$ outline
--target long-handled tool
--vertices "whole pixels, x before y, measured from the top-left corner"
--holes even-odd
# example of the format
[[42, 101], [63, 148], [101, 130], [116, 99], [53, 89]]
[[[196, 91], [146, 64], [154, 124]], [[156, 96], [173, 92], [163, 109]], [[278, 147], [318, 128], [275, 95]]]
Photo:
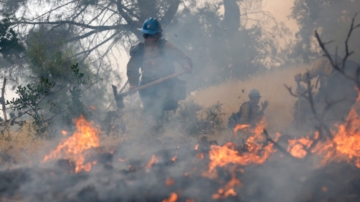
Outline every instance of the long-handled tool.
[[186, 72], [184, 71], [180, 71], [182, 72], [175, 73], [173, 74], [162, 78], [149, 83], [132, 89], [126, 92], [119, 94], [117, 92], [117, 87], [113, 85], [112, 86], [113, 91], [117, 107], [121, 109], [125, 107], [123, 100], [123, 97], [128, 95], [132, 93], [146, 88], [163, 82], [170, 79], [177, 77], [184, 74]]

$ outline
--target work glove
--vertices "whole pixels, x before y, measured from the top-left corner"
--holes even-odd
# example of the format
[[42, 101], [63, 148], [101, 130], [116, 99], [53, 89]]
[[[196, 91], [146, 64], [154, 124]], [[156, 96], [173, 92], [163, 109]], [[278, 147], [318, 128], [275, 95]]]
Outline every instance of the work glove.
[[268, 107], [269, 103], [266, 99], [265, 101], [261, 103], [262, 111], [263, 111]]

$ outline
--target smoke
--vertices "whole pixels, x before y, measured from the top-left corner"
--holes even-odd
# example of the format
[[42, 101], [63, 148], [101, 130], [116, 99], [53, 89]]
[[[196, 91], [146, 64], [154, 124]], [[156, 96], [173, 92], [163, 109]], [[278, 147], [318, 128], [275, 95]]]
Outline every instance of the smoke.
[[[359, 171], [352, 157], [345, 160], [330, 162], [326, 165], [321, 166], [323, 156], [309, 152], [305, 158], [299, 159], [287, 153], [289, 140], [306, 136], [313, 138], [315, 130], [311, 124], [304, 129], [297, 127], [294, 117], [295, 102], [300, 100], [290, 95], [284, 84], [291, 86], [295, 91], [294, 75], [305, 72], [313, 66], [290, 67], [267, 70], [263, 61], [269, 57], [276, 57], [277, 53], [267, 50], [275, 44], [262, 39], [263, 33], [261, 28], [241, 29], [227, 26], [222, 16], [218, 14], [220, 7], [215, 4], [207, 4], [202, 8], [195, 11], [185, 8], [180, 12], [172, 25], [164, 27], [165, 37], [192, 58], [194, 65], [194, 72], [179, 78], [187, 81], [187, 99], [180, 101], [179, 110], [166, 112], [160, 126], [154, 121], [149, 121], [142, 111], [143, 107], [138, 93], [125, 98], [125, 109], [116, 109], [115, 104], [103, 101], [112, 97], [104, 93], [110, 81], [108, 72], [103, 74], [105, 81], [83, 94], [82, 100], [87, 107], [97, 103], [88, 121], [95, 121], [98, 129], [99, 145], [79, 152], [83, 160], [82, 165], [92, 165], [90, 170], [76, 170], [77, 162], [74, 153], [61, 151], [57, 157], [44, 161], [45, 157], [58, 148], [66, 138], [70, 138], [77, 129], [72, 125], [59, 124], [55, 121], [49, 137], [57, 137], [49, 140], [33, 139], [33, 133], [29, 135], [14, 135], [11, 143], [4, 143], [4, 145], [17, 144], [17, 148], [2, 149], [0, 153], [4, 162], [0, 168], [0, 200], [45, 201], [235, 201], [310, 201], [337, 200], [358, 201]], [[269, 100], [270, 106], [265, 110], [266, 128], [269, 133], [269, 137], [259, 134], [264, 139], [247, 144], [246, 133], [236, 134], [226, 127], [228, 117], [233, 113], [238, 111], [242, 103], [248, 101], [248, 92], [254, 88], [258, 89], [262, 96], [261, 101]], [[233, 154], [224, 166], [217, 165], [211, 173], [210, 163], [217, 158], [211, 157], [212, 151], [223, 147], [228, 142], [232, 142], [235, 146], [225, 151]], [[352, 102], [333, 104], [336, 110], [325, 113], [324, 118], [347, 114]], [[328, 95], [336, 95], [340, 100], [354, 92], [354, 85], [347, 85], [344, 87], [332, 88]], [[347, 84], [341, 75], [337, 75], [327, 84]], [[317, 107], [320, 117], [328, 105], [326, 97]], [[264, 162], [258, 163], [257, 159], [263, 157], [269, 147], [274, 150]], [[249, 156], [254, 157], [249, 164], [235, 162]], [[314, 93], [319, 92], [315, 77], [312, 81]], [[226, 155], [218, 155], [219, 161], [225, 162]], [[61, 136], [60, 130], [68, 130], [68, 136]], [[336, 116], [337, 124], [346, 121]], [[325, 124], [336, 129], [333, 121]], [[281, 134], [280, 140], [275, 140], [277, 132]], [[91, 142], [90, 138], [81, 144]], [[23, 151], [19, 152], [19, 147], [24, 147]], [[75, 145], [74, 150], [81, 147]], [[237, 23], [230, 20], [230, 24]]]

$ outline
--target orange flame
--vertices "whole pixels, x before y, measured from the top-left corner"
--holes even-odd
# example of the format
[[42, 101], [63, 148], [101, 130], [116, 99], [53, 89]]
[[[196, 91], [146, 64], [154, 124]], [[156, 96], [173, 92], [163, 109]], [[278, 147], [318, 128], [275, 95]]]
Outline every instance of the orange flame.
[[200, 159], [200, 160], [204, 159], [204, 153], [201, 152], [196, 154], [196, 158]]
[[235, 167], [234, 166], [231, 170], [232, 179], [223, 187], [218, 190], [218, 193], [212, 195], [212, 198], [215, 199], [222, 199], [226, 198], [231, 195], [232, 196], [236, 196], [236, 193], [234, 189], [235, 186], [241, 186], [241, 183], [236, 177]]
[[199, 144], [196, 144], [195, 148], [194, 149], [194, 150], [198, 150]]
[[158, 158], [154, 155], [153, 154], [150, 160], [145, 167], [146, 168], [148, 169], [152, 167], [153, 164], [158, 162]]
[[323, 161], [322, 161], [321, 165], [324, 165], [330, 162], [334, 162], [345, 161], [350, 162], [354, 161], [355, 165], [360, 168], [360, 119], [358, 115], [353, 108], [349, 113], [348, 117], [345, 123], [337, 126], [338, 128], [337, 132], [335, 133], [333, 141], [329, 141], [316, 145], [316, 146], [313, 152], [317, 153], [323, 157]]
[[355, 89], [356, 89], [358, 93], [358, 97], [357, 97], [356, 101], [360, 101], [360, 91], [356, 86]]
[[173, 162], [175, 162], [177, 158], [177, 156], [173, 156], [172, 159]]
[[63, 136], [66, 136], [67, 135], [67, 131], [63, 130], [61, 132]]
[[313, 141], [308, 137], [303, 137], [303, 138], [292, 140], [288, 140], [289, 145], [288, 146], [288, 152], [293, 156], [297, 158], [304, 158], [307, 154], [307, 150], [306, 152], [305, 147], [306, 149], [310, 148], [313, 143]]
[[250, 127], [250, 124], [238, 124], [234, 127], [233, 132], [235, 134], [240, 130], [246, 129]]
[[91, 148], [99, 147], [99, 141], [98, 134], [100, 130], [94, 127], [92, 122], [88, 122], [82, 115], [77, 119], [75, 119], [75, 123], [77, 129], [72, 136], [66, 139], [62, 140], [55, 150], [50, 153], [49, 155], [45, 156], [42, 162], [52, 159], [64, 158], [68, 158], [74, 160], [76, 166], [75, 171], [76, 173], [82, 171], [87, 171], [87, 172], [91, 170], [91, 162], [87, 163], [83, 165], [85, 158], [83, 152]]
[[175, 182], [175, 180], [171, 178], [166, 178], [165, 183], [167, 186], [172, 186]]
[[170, 197], [167, 199], [165, 199], [161, 202], [176, 202], [178, 198], [177, 194], [173, 192], [174, 193], [171, 193]]
[[[355, 109], [351, 109], [345, 123], [343, 124], [337, 125], [337, 132], [332, 132], [334, 137], [332, 140], [328, 140], [324, 142], [320, 142], [310, 151], [318, 155], [322, 158], [321, 167], [331, 162], [336, 162], [345, 161], [349, 163], [354, 162], [357, 167], [360, 168], [360, 118], [357, 113]], [[306, 154], [305, 148], [309, 148], [313, 141], [307, 137], [296, 140], [290, 140], [289, 143], [288, 151], [290, 151], [292, 155], [299, 158], [303, 158]], [[314, 140], [318, 138], [318, 134], [315, 134]]]

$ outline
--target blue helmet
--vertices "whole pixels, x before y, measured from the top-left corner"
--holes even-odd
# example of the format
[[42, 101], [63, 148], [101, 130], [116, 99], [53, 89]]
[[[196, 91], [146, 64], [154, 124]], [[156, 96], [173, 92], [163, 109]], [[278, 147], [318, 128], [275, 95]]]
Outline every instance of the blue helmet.
[[142, 33], [147, 34], [155, 34], [163, 31], [159, 22], [156, 18], [153, 18], [151, 17], [145, 20], [141, 29], [139, 29]]

